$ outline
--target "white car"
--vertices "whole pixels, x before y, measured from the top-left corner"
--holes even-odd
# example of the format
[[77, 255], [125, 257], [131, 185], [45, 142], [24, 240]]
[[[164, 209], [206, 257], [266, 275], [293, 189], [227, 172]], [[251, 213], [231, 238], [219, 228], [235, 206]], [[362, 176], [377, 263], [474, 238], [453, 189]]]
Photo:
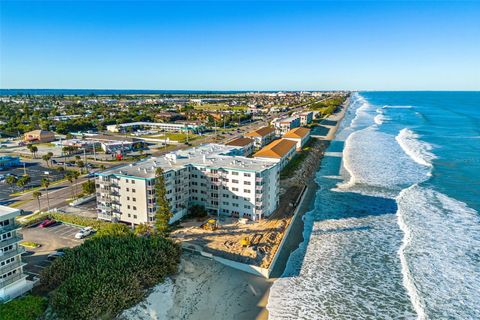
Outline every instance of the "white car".
[[81, 229], [80, 229], [78, 233], [76, 235], [75, 233], [75, 238], [78, 239], [82, 239], [94, 233], [96, 231], [91, 227], [86, 227]]

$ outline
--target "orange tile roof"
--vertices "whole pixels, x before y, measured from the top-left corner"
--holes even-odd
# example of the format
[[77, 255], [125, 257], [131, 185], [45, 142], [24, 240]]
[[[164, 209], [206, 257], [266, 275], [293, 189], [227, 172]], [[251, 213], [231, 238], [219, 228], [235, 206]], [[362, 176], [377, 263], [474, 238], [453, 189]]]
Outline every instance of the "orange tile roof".
[[225, 143], [225, 145], [234, 146], [238, 146], [242, 147], [247, 145], [253, 143], [253, 140], [249, 138], [237, 138]]
[[290, 130], [283, 135], [283, 138], [303, 138], [307, 136], [309, 134], [310, 130], [310, 129], [302, 127], [301, 127]]
[[289, 140], [285, 139], [278, 139], [263, 148], [253, 155], [255, 157], [277, 158], [281, 158], [287, 154], [291, 149], [295, 149], [296, 145], [296, 142], [294, 141]]
[[250, 137], [263, 137], [273, 132], [275, 132], [275, 129], [271, 127], [262, 127], [262, 128], [246, 133], [245, 136]]

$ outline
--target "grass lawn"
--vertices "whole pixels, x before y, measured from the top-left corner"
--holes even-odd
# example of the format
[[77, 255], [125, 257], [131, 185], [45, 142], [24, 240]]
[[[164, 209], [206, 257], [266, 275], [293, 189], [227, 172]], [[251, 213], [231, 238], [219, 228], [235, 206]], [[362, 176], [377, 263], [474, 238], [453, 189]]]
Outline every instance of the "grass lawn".
[[195, 109], [200, 110], [211, 110], [209, 111], [216, 110], [224, 110], [239, 111], [248, 109], [248, 107], [246, 106], [230, 106], [225, 104], [219, 103], [217, 104], [208, 104], [198, 105], [194, 106]]
[[[181, 142], [186, 142], [187, 138], [187, 134], [183, 133], [163, 133], [165, 134], [160, 134], [141, 136], [147, 138], [152, 138], [161, 140], [167, 138], [174, 141]], [[192, 134], [188, 134], [188, 141], [192, 141], [198, 138], [199, 136], [200, 135]]]

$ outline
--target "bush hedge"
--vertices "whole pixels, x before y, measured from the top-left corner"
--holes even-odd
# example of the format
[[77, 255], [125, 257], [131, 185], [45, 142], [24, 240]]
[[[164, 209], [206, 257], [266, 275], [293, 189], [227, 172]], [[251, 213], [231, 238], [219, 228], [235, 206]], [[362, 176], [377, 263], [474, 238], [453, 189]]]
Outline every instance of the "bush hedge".
[[44, 312], [47, 306], [47, 300], [42, 297], [31, 295], [26, 295], [26, 296], [18, 298], [4, 304], [0, 304], [0, 320], [34, 320], [41, 316]]
[[41, 283], [42, 289], [50, 291], [50, 304], [53, 310], [60, 319], [72, 319], [81, 320], [114, 318], [121, 311], [132, 306], [141, 301], [145, 294], [145, 290], [164, 280], [164, 277], [175, 273], [180, 259], [180, 247], [171, 241], [158, 236], [146, 237], [138, 237], [131, 234], [125, 235], [107, 235], [90, 239], [80, 246], [65, 251], [65, 256], [56, 260], [41, 273]]
[[21, 224], [24, 227], [29, 227], [37, 224], [43, 221], [48, 218], [53, 219], [67, 223], [69, 223], [81, 226], [90, 226], [98, 230], [109, 227], [112, 223], [105, 221], [99, 220], [94, 218], [90, 218], [69, 214], [53, 212], [48, 213], [44, 213], [37, 215], [33, 218]]

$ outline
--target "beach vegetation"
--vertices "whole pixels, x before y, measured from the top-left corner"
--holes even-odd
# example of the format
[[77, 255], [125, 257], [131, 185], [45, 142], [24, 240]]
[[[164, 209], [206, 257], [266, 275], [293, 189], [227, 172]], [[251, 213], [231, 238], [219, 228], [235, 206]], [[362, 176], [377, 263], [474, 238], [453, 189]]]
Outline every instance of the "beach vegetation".
[[47, 300], [46, 298], [34, 295], [27, 295], [2, 304], [0, 302], [0, 319], [5, 320], [35, 320], [39, 318], [45, 311], [47, 307]]
[[159, 236], [147, 237], [137, 237], [132, 233], [120, 235], [105, 235], [87, 240], [81, 245], [71, 249], [65, 249], [65, 256], [55, 261], [41, 272], [41, 284], [40, 289], [49, 292], [49, 303], [55, 316], [60, 319], [75, 319], [79, 320], [110, 319], [115, 317], [122, 311], [140, 302], [149, 288], [163, 281], [165, 277], [176, 272], [180, 258], [181, 251], [178, 245], [169, 240]]

